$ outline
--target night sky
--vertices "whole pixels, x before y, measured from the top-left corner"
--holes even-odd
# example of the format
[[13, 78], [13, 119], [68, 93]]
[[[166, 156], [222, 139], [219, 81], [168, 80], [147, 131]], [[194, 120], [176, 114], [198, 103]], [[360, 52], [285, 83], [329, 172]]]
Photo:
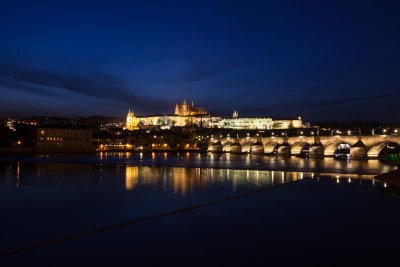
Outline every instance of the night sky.
[[363, 120], [400, 121], [400, 1], [207, 1], [180, 1], [76, 1], [0, 1], [0, 116], [26, 116], [37, 115], [60, 116], [80, 116], [99, 115], [124, 117], [131, 106], [138, 115], [158, 113], [173, 113], [176, 102], [183, 102], [184, 96], [214, 113], [230, 117], [235, 109], [242, 116], [294, 117], [298, 112], [306, 121], [329, 120]]

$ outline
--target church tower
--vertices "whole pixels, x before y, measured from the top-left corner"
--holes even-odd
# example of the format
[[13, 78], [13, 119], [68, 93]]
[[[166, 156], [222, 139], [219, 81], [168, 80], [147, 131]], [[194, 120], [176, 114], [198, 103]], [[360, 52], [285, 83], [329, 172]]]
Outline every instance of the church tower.
[[189, 115], [189, 107], [188, 105], [186, 95], [185, 98], [183, 105], [182, 103], [182, 114], [180, 114], [186, 116]]
[[126, 120], [126, 125], [125, 129], [132, 130], [137, 129], [137, 118], [134, 114], [133, 110], [129, 109]]

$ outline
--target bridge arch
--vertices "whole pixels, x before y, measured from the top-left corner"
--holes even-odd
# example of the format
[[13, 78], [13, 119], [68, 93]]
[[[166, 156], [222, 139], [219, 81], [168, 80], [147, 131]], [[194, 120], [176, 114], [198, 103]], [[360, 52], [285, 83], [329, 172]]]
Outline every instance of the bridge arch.
[[291, 154], [294, 155], [300, 155], [305, 146], [307, 146], [311, 145], [306, 142], [302, 141], [294, 143], [291, 149]]
[[350, 146], [351, 145], [344, 141], [336, 141], [336, 142], [329, 144], [325, 147], [324, 152], [324, 156], [329, 157], [331, 157], [335, 155], [335, 152], [339, 145], [344, 144], [350, 147]]
[[229, 152], [231, 151], [231, 147], [233, 143], [228, 141], [229, 142], [225, 142], [222, 147], [222, 151], [225, 152]]
[[367, 157], [370, 158], [378, 158], [381, 152], [387, 147], [391, 144], [394, 144], [400, 147], [400, 143], [396, 142], [393, 142], [385, 141], [376, 144], [369, 149], [367, 153]]
[[242, 152], [245, 153], [250, 153], [251, 151], [251, 147], [253, 144], [253, 142], [249, 141], [248, 141], [242, 144]]
[[222, 152], [222, 148], [223, 148], [221, 143], [219, 140], [216, 142], [212, 142], [214, 143], [209, 144], [208, 149], [209, 152], [213, 152], [220, 153]]
[[281, 144], [276, 148], [276, 151], [277, 155], [290, 155], [291, 153], [291, 148], [289, 144], [285, 142]]
[[278, 143], [274, 141], [271, 141], [265, 144], [264, 145], [264, 153], [268, 154], [272, 154], [278, 145]]

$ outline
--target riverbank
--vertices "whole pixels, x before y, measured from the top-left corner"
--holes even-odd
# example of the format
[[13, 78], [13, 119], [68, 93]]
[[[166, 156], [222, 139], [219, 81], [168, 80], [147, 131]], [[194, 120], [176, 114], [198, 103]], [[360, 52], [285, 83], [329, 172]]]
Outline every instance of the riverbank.
[[397, 188], [400, 190], [400, 169], [399, 169], [384, 173], [376, 176], [376, 180], [377, 179], [387, 184], [392, 187]]

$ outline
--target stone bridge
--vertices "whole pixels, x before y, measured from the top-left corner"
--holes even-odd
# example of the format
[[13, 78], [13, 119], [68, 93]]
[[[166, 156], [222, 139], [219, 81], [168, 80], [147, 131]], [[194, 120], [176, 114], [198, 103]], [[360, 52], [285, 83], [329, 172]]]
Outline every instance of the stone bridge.
[[307, 136], [285, 137], [246, 137], [237, 139], [228, 137], [209, 140], [208, 151], [213, 152], [235, 152], [246, 153], [269, 154], [276, 153], [279, 155], [300, 155], [303, 149], [307, 147], [308, 151], [310, 157], [327, 157], [334, 156], [335, 151], [340, 144], [346, 144], [350, 146], [350, 158], [377, 158], [379, 154], [388, 144], [395, 143], [400, 145], [400, 135], [380, 135], [370, 136], [338, 135], [336, 136]]

